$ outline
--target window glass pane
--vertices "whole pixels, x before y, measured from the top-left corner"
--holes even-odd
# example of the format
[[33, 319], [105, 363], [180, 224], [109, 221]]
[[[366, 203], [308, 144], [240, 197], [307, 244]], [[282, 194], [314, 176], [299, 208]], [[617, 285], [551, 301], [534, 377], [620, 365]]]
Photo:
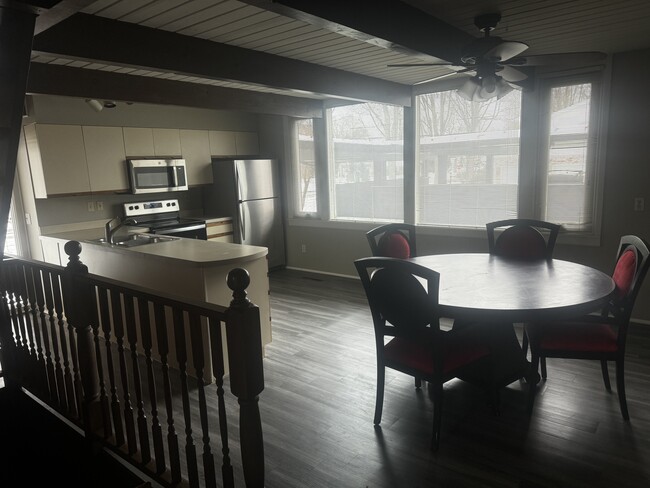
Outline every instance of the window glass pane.
[[513, 91], [500, 99], [494, 98], [481, 102], [472, 102], [459, 97], [455, 90], [417, 96], [418, 122], [418, 155], [416, 209], [417, 223], [446, 226], [482, 227], [489, 221], [517, 217], [517, 204], [519, 161], [519, 135], [521, 104], [521, 95], [519, 91]]
[[317, 213], [316, 185], [315, 162], [313, 119], [304, 119], [297, 122], [298, 145], [298, 206], [297, 211], [300, 213]]
[[588, 150], [591, 96], [592, 90], [591, 84], [586, 83], [551, 88], [550, 96], [550, 122], [546, 186], [545, 220], [563, 224], [568, 228], [585, 229], [590, 226], [592, 218], [592, 200], [590, 155]]
[[14, 212], [13, 197], [12, 199], [7, 226], [6, 241], [5, 239], [4, 254], [17, 255], [17, 247], [16, 238], [15, 234], [13, 220], [14, 216]]
[[329, 123], [331, 173], [330, 182], [332, 189], [332, 217], [339, 219], [353, 219], [373, 221], [402, 221], [404, 217], [403, 202], [403, 108], [375, 103], [367, 103], [331, 109]]

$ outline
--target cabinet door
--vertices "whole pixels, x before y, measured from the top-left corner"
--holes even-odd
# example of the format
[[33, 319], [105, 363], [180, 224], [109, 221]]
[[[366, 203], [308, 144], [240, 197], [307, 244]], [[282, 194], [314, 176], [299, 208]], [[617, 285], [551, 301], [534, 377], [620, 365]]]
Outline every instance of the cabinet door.
[[233, 227], [231, 218], [226, 220], [212, 221], [206, 221], [206, 232], [208, 241], [217, 242], [224, 242], [233, 243]]
[[211, 130], [209, 133], [210, 153], [214, 156], [233, 156], [237, 155], [237, 150], [235, 132], [229, 131], [217, 131]]
[[258, 134], [254, 132], [235, 132], [236, 144], [237, 156], [253, 156], [259, 154], [259, 147]]
[[120, 191], [129, 189], [125, 160], [126, 158], [123, 135], [121, 127], [82, 126], [91, 191]]
[[207, 130], [180, 130], [181, 153], [186, 162], [188, 182], [189, 185], [209, 184], [212, 183], [212, 174], [209, 135]]
[[149, 157], [154, 155], [153, 132], [151, 128], [124, 127], [123, 130], [124, 144], [126, 156], [131, 157]]
[[47, 195], [83, 193], [90, 192], [90, 186], [81, 126], [72, 125], [36, 124], [35, 129], [36, 140], [40, 154], [33, 157], [30, 150], [30, 165], [41, 165]]
[[157, 156], [161, 156], [165, 157], [169, 156], [180, 157], [181, 153], [181, 146], [179, 129], [164, 129], [154, 128], [152, 132], [153, 134], [154, 154]]

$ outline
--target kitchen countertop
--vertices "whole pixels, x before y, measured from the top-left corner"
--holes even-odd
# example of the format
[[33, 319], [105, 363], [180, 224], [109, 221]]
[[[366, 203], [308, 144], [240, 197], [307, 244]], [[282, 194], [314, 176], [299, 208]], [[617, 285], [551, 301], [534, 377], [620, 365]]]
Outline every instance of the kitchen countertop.
[[[40, 236], [45, 238], [69, 241], [73, 240], [81, 242], [82, 248], [81, 259], [84, 259], [83, 247], [92, 246], [93, 250], [102, 249], [108, 252], [125, 253], [138, 253], [144, 258], [181, 261], [191, 266], [202, 266], [236, 264], [260, 258], [268, 255], [268, 249], [265, 247], [182, 238], [127, 248], [122, 246], [96, 242], [92, 242], [93, 239], [98, 239], [104, 236], [104, 228], [97, 228], [71, 231]], [[146, 232], [146, 228], [140, 232]]]

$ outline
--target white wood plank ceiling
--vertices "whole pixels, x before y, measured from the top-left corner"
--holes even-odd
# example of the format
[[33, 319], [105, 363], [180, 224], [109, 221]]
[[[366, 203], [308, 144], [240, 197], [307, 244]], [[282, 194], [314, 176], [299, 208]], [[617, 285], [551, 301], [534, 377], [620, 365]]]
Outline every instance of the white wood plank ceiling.
[[[294, 59], [404, 84], [411, 85], [448, 72], [446, 67], [390, 68], [387, 64], [417, 62], [422, 60], [399, 51], [384, 48], [244, 3], [232, 0], [98, 0], [81, 11], [85, 13]], [[540, 54], [585, 51], [600, 51], [608, 53], [650, 48], [650, 0], [575, 0], [571, 1], [549, 0], [504, 0], [500, 1], [462, 0], [407, 0], [409, 4], [474, 36], [480, 36], [473, 21], [476, 14], [499, 11], [503, 18], [493, 33], [506, 39], [526, 42], [530, 47], [526, 54]], [[283, 92], [278, 89], [150, 71], [48, 56], [36, 56], [32, 61], [58, 64], [123, 73], [275, 93]], [[350, 8], [354, 8], [354, 1], [350, 1]], [[299, 94], [314, 97], [318, 95]]]

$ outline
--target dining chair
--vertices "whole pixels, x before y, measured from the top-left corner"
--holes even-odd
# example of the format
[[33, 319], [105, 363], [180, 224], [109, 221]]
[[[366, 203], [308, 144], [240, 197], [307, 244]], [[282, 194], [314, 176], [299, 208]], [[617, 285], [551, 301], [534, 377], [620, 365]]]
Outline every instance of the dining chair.
[[459, 375], [480, 361], [489, 361], [489, 351], [475, 335], [460, 331], [445, 331], [440, 329], [438, 303], [439, 273], [414, 263], [397, 258], [379, 257], [371, 257], [356, 260], [355, 264], [366, 294], [374, 324], [377, 366], [377, 385], [374, 424], [379, 425], [382, 417], [385, 376], [385, 368], [390, 368], [411, 376], [429, 381], [433, 390], [433, 428], [431, 448], [436, 451], [439, 445], [442, 410], [443, 384]]
[[[546, 259], [551, 258], [561, 225], [545, 221], [530, 219], [509, 219], [486, 223], [488, 242], [488, 252], [492, 254], [522, 259]], [[545, 238], [540, 229], [545, 231], [549, 235]], [[505, 228], [500, 234], [496, 235], [499, 228]]]
[[[561, 225], [544, 221], [532, 219], [508, 219], [486, 223], [488, 242], [488, 250], [491, 254], [525, 260], [550, 259], [553, 253], [558, 234], [561, 229]], [[527, 356], [528, 346], [528, 339], [524, 330], [522, 341], [522, 350]], [[497, 236], [496, 230], [501, 228], [506, 228]], [[545, 230], [546, 237], [539, 230]]]
[[390, 257], [406, 259], [417, 256], [416, 245], [416, 228], [414, 224], [400, 223], [389, 223], [377, 227], [367, 232], [366, 235], [373, 256], [382, 257]]
[[641, 238], [631, 235], [626, 235], [621, 238], [616, 256], [616, 262], [612, 276], [616, 286], [614, 296], [599, 314], [593, 314], [567, 321], [548, 323], [534, 323], [525, 325], [530, 342], [533, 368], [537, 369], [541, 363], [541, 376], [545, 381], [547, 377], [546, 358], [592, 359], [600, 361], [603, 380], [607, 391], [611, 391], [607, 361], [616, 361], [616, 380], [620, 407], [623, 418], [629, 420], [624, 381], [624, 364], [627, 332], [634, 304], [650, 265], [648, 244]]

